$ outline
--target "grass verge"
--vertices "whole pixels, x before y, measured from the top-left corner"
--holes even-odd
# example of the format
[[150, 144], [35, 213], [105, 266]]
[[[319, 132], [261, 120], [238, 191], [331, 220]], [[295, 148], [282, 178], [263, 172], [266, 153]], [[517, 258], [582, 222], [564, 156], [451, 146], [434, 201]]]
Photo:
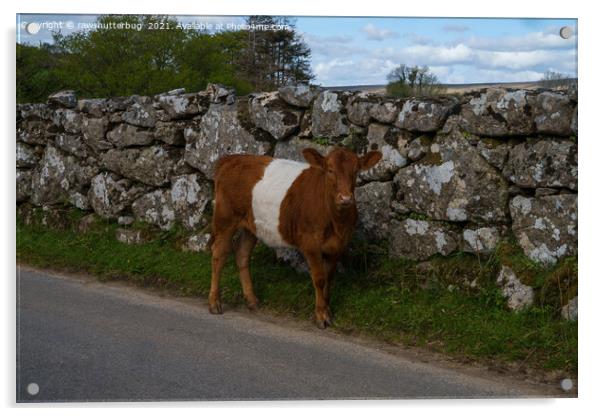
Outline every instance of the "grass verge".
[[[508, 310], [492, 279], [501, 262], [516, 261], [517, 254], [503, 246], [501, 252], [485, 261], [472, 255], [461, 254], [447, 258], [436, 258], [427, 263], [369, 259], [356, 255], [346, 265], [347, 273], [337, 273], [331, 306], [335, 316], [334, 329], [347, 333], [358, 333], [389, 342], [424, 347], [465, 360], [502, 363], [520, 363], [519, 367], [559, 370], [575, 376], [577, 369], [577, 324], [559, 319], [558, 308], [548, 303], [537, 304], [523, 312], [515, 313]], [[209, 291], [211, 262], [209, 254], [184, 252], [177, 247], [177, 234], [165, 232], [155, 241], [138, 245], [125, 245], [115, 240], [116, 223], [101, 223], [84, 235], [71, 229], [60, 230], [34, 225], [27, 225], [17, 219], [17, 261], [37, 267], [91, 273], [102, 279], [125, 279], [144, 285], [157, 285], [179, 291], [182, 295], [205, 297]], [[256, 292], [263, 309], [308, 320], [312, 317], [314, 295], [310, 278], [277, 261], [272, 251], [260, 245], [254, 252], [251, 267]], [[235, 266], [231, 258], [225, 268], [221, 283], [223, 302], [234, 307], [244, 304]], [[568, 266], [564, 263], [544, 274], [529, 264], [524, 265], [541, 285], [542, 299], [550, 296], [547, 283], [551, 276], [561, 275]], [[461, 282], [481, 281], [478, 287]]]

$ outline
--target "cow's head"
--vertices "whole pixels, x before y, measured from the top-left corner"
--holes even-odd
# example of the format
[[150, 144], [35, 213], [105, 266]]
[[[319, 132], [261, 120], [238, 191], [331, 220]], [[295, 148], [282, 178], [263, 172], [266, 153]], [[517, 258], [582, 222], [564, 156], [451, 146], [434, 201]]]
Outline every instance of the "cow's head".
[[303, 150], [303, 156], [309, 164], [324, 170], [326, 177], [327, 190], [329, 197], [331, 194], [338, 209], [354, 205], [354, 191], [357, 174], [362, 170], [366, 170], [374, 166], [382, 158], [382, 153], [378, 151], [371, 151], [360, 157], [350, 150], [343, 148], [337, 148], [331, 151], [327, 156], [323, 156], [316, 150], [312, 148], [307, 148]]

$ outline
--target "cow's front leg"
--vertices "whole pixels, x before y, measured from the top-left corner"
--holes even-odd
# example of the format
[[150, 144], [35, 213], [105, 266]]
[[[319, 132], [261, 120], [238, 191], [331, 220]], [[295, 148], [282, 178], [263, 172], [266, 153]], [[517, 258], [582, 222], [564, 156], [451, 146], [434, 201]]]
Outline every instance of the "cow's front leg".
[[331, 324], [331, 316], [328, 304], [325, 298], [325, 292], [328, 281], [327, 271], [322, 257], [322, 253], [318, 251], [305, 251], [304, 254], [310, 269], [311, 276], [315, 291], [315, 317], [317, 326], [322, 329]]
[[324, 288], [324, 299], [329, 306], [330, 302], [331, 296], [334, 279], [336, 272], [336, 268], [339, 256], [334, 254], [325, 254], [323, 257], [327, 278], [327, 282]]

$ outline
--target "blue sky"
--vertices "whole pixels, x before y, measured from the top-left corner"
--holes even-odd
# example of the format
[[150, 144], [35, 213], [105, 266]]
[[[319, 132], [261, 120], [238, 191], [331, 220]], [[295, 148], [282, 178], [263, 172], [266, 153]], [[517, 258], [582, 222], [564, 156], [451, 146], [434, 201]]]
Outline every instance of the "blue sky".
[[[297, 17], [296, 27], [312, 50], [311, 64], [318, 83], [326, 86], [347, 85], [384, 84], [388, 73], [399, 64], [426, 65], [445, 83], [514, 82], [539, 80], [548, 69], [577, 77], [577, 52], [578, 32], [576, 19], [484, 19], [365, 17]], [[63, 22], [62, 33], [71, 33], [83, 22], [94, 22], [96, 15], [19, 15], [17, 41], [31, 43], [51, 40], [50, 31], [43, 26], [35, 36], [24, 31], [24, 24], [31, 22]], [[214, 23], [241, 23], [244, 18], [232, 16], [228, 17], [176, 16], [180, 22]], [[568, 40], [559, 36], [559, 29], [565, 26], [571, 27], [573, 34]], [[68, 30], [66, 22], [71, 22], [75, 28]]]

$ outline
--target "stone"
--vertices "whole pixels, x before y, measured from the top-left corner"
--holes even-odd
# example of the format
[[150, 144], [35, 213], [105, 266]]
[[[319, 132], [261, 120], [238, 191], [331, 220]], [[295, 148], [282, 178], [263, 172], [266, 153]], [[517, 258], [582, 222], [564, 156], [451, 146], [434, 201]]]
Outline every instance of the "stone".
[[433, 219], [450, 221], [465, 222], [505, 223], [508, 219], [507, 212], [508, 186], [504, 178], [480, 156], [477, 150], [460, 134], [447, 135], [438, 135], [431, 145], [427, 155], [417, 162], [399, 170], [394, 179], [398, 190], [396, 198], [414, 212], [424, 214]]
[[504, 168], [511, 146], [507, 143], [500, 140], [489, 138], [485, 138], [477, 141], [477, 149], [483, 158], [491, 165], [500, 170]]
[[306, 162], [302, 154], [302, 151], [307, 148], [312, 148], [317, 150], [321, 155], [327, 155], [334, 147], [319, 144], [307, 139], [302, 139], [297, 136], [293, 136], [292, 139], [280, 141], [275, 145], [274, 152], [274, 157], [277, 158], [293, 160], [302, 162]]
[[576, 321], [578, 318], [578, 296], [574, 296], [568, 303], [562, 307], [561, 311], [561, 315], [565, 320]]
[[576, 105], [572, 116], [571, 123], [570, 127], [572, 134], [577, 135], [578, 133], [578, 110]]
[[363, 181], [387, 181], [391, 180], [397, 171], [408, 164], [407, 159], [394, 147], [397, 140], [395, 139], [397, 129], [381, 124], [372, 123], [368, 129], [367, 140], [367, 151], [378, 150], [382, 152], [382, 158], [376, 165], [366, 171], [360, 172], [359, 178]]
[[65, 152], [73, 155], [80, 159], [84, 159], [88, 157], [88, 150], [81, 135], [77, 135], [66, 133], [58, 133], [55, 137], [55, 146]]
[[[20, 113], [21, 119], [46, 120], [50, 120], [52, 115], [53, 111], [47, 104], [39, 103], [35, 103], [33, 104], [23, 104], [19, 106]], [[16, 115], [19, 116], [19, 114]]]
[[155, 109], [153, 108], [152, 101], [149, 97], [133, 96], [132, 98], [132, 102], [127, 108], [122, 117], [123, 121], [129, 124], [136, 126], [148, 128], [154, 127], [157, 120], [156, 118]]
[[107, 138], [109, 142], [117, 148], [121, 148], [133, 146], [145, 146], [151, 144], [154, 140], [154, 131], [141, 129], [141, 128], [124, 123], [119, 125], [107, 133]]
[[407, 155], [408, 159], [413, 161], [417, 161], [424, 157], [430, 149], [433, 140], [426, 136], [420, 136], [410, 142], [408, 146]]
[[138, 244], [142, 244], [148, 242], [153, 239], [142, 230], [129, 228], [118, 228], [116, 231], [115, 237], [119, 242], [130, 245]]
[[295, 133], [298, 129], [303, 115], [303, 111], [289, 107], [284, 101], [280, 99], [277, 92], [268, 92], [266, 93], [254, 94], [249, 101], [249, 114], [252, 122], [258, 127], [267, 132], [277, 140], [281, 140]]
[[16, 202], [22, 202], [26, 201], [30, 198], [32, 190], [32, 171], [28, 169], [16, 169]]
[[202, 232], [201, 233], [193, 234], [187, 238], [182, 246], [183, 251], [196, 252], [210, 252], [211, 248], [210, 245], [211, 237], [211, 233]]
[[86, 193], [84, 193], [77, 191], [73, 191], [69, 193], [69, 200], [70, 204], [81, 210], [90, 210], [91, 206], [88, 198]]
[[199, 174], [192, 174], [173, 177], [171, 189], [159, 189], [144, 195], [132, 203], [132, 211], [135, 218], [155, 225], [164, 230], [170, 229], [178, 221], [188, 230], [193, 230], [207, 225], [207, 220], [204, 214], [212, 199], [212, 192], [209, 183], [202, 181]]
[[38, 212], [40, 213], [39, 220], [39, 224], [52, 229], [65, 230], [70, 228], [71, 225], [66, 208], [44, 205]]
[[95, 213], [91, 213], [82, 217], [79, 221], [77, 227], [78, 232], [83, 234], [88, 233], [94, 229], [94, 227], [100, 223], [99, 218]]
[[87, 114], [90, 118], [101, 118], [106, 114], [108, 110], [107, 99], [79, 99], [76, 108], [81, 113]]
[[127, 215], [120, 215], [122, 216], [118, 216], [117, 221], [118, 224], [123, 226], [127, 226], [131, 225], [135, 222], [135, 218], [133, 216]]
[[176, 219], [175, 214], [171, 200], [170, 191], [165, 189], [157, 189], [138, 198], [132, 204], [132, 211], [136, 219], [145, 222], [156, 225], [163, 230], [169, 230], [174, 224]]
[[402, 221], [395, 220], [391, 220], [389, 239], [389, 252], [392, 257], [397, 258], [406, 258], [414, 260], [425, 260], [436, 254], [440, 254], [446, 256], [452, 253], [458, 248], [459, 236], [447, 226], [437, 222], [422, 220], [417, 220], [409, 218]]
[[533, 288], [522, 283], [510, 267], [503, 265], [497, 278], [496, 283], [501, 289], [503, 295], [507, 300], [507, 304], [508, 308], [514, 311], [519, 311], [533, 304], [534, 296], [534, 292]]
[[553, 265], [561, 258], [577, 254], [577, 194], [561, 194], [534, 198], [517, 195], [510, 201], [510, 212], [512, 219], [512, 228], [520, 246], [528, 257], [537, 262], [547, 265]]
[[547, 91], [537, 94], [534, 118], [537, 132], [541, 134], [548, 134], [562, 136], [568, 136], [572, 134], [571, 124], [574, 111], [576, 106], [569, 98], [566, 93]]
[[32, 167], [36, 166], [40, 159], [40, 155], [35, 147], [22, 142], [16, 142], [16, 166], [19, 168], [23, 168]]
[[105, 138], [109, 124], [108, 117], [96, 118], [83, 117], [81, 130], [85, 143], [96, 151], [99, 152], [112, 148], [114, 146]]
[[236, 99], [236, 93], [234, 89], [218, 84], [212, 83], [208, 83], [205, 92], [208, 95], [210, 103], [217, 104], [223, 104], [230, 105], [235, 103]]
[[213, 198], [212, 188], [208, 182], [202, 180], [200, 174], [189, 174], [173, 178], [170, 193], [170, 198], [177, 220], [188, 230], [193, 230], [206, 225], [207, 221], [205, 215], [205, 211], [210, 204]]
[[393, 184], [390, 182], [373, 182], [355, 188], [355, 198], [358, 211], [358, 229], [363, 236], [369, 239], [383, 239], [388, 237], [390, 216], [390, 205], [393, 195]]
[[102, 155], [102, 164], [106, 169], [128, 178], [153, 186], [161, 186], [167, 184], [171, 176], [174, 172], [177, 162], [182, 158], [183, 149], [171, 148], [159, 145], [154, 145], [149, 147], [120, 149], [113, 149], [109, 150]]
[[534, 93], [524, 90], [510, 90], [502, 88], [490, 88], [474, 94], [467, 102], [462, 105], [458, 122], [462, 129], [479, 136], [494, 137], [499, 137], [521, 135], [525, 136], [535, 133], [535, 123], [533, 119]]
[[490, 254], [494, 252], [501, 238], [501, 234], [498, 228], [494, 227], [471, 227], [469, 228], [465, 228], [462, 235], [463, 239], [463, 251], [471, 253], [486, 254]]
[[106, 99], [107, 112], [112, 113], [125, 111], [132, 102], [132, 100], [136, 98], [136, 96], [131, 97], [111, 97]]
[[369, 112], [370, 116], [376, 121], [381, 123], [390, 124], [394, 122], [397, 118], [401, 109], [401, 102], [398, 100], [388, 100], [382, 99], [370, 106]]
[[444, 124], [447, 118], [455, 109], [458, 105], [458, 100], [453, 97], [448, 98], [431, 98], [411, 99], [406, 101], [398, 115], [395, 124], [397, 127], [411, 131], [422, 132], [433, 132], [441, 128]]
[[63, 128], [67, 133], [79, 133], [82, 131], [83, 123], [82, 125], [83, 119], [82, 115], [78, 112], [72, 109], [68, 109], [57, 113], [58, 117], [58, 121]]
[[300, 129], [298, 135], [299, 137], [304, 138], [310, 138], [312, 135], [312, 126], [311, 122], [312, 118], [312, 113], [309, 111], [305, 111], [301, 120], [300, 125]]
[[407, 206], [400, 202], [395, 200], [392, 200], [390, 205], [393, 212], [399, 214], [404, 215], [409, 214], [412, 212], [411, 211]]
[[538, 188], [536, 189], [535, 190], [535, 197], [545, 196], [558, 194], [559, 192], [559, 190], [558, 189], [550, 188]]
[[377, 98], [373, 94], [369, 94], [364, 92], [359, 93], [354, 95], [347, 101], [346, 106], [347, 116], [350, 122], [360, 126], [368, 126], [371, 119], [370, 111], [373, 106], [377, 102]]
[[308, 84], [299, 84], [295, 85], [289, 85], [278, 88], [278, 93], [279, 97], [287, 103], [294, 106], [304, 108], [309, 108], [313, 99], [317, 95], [317, 91], [309, 86]]
[[184, 129], [186, 126], [185, 122], [179, 121], [168, 122], [158, 121], [155, 126], [154, 133], [154, 138], [163, 142], [170, 145], [177, 146], [185, 146]]
[[114, 173], [108, 172], [103, 172], [93, 177], [88, 194], [88, 199], [91, 206], [96, 213], [103, 218], [109, 219], [118, 217], [125, 209], [130, 207], [133, 201], [142, 195], [149, 191], [149, 187], [135, 183]]
[[304, 256], [295, 248], [276, 248], [275, 251], [276, 257], [281, 261], [287, 264], [293, 268], [297, 273], [309, 273], [309, 268], [306, 261]]
[[257, 141], [240, 123], [237, 116], [237, 106], [225, 104], [212, 104], [200, 120], [200, 124], [187, 127], [184, 131], [184, 137], [186, 141], [185, 158], [188, 164], [198, 169], [209, 179], [213, 179], [214, 169], [218, 159], [225, 155], [245, 153], [260, 155], [267, 154], [271, 148], [270, 143]]
[[31, 145], [46, 145], [47, 141], [46, 136], [46, 122], [39, 120], [24, 120], [20, 125], [17, 130], [17, 140]]
[[507, 179], [521, 187], [529, 188], [546, 187], [560, 187], [577, 190], [578, 181], [577, 144], [569, 140], [546, 138], [548, 139], [530, 139], [510, 149], [508, 159], [503, 171]]
[[69, 201], [70, 192], [82, 189], [88, 182], [89, 169], [83, 168], [75, 157], [62, 152], [52, 145], [48, 145], [45, 149], [43, 157], [33, 171], [32, 176], [32, 187], [31, 200], [34, 205], [48, 205], [62, 203]]
[[208, 108], [209, 102], [209, 98], [208, 94], [202, 93], [176, 94], [171, 94], [167, 94], [156, 97], [160, 108], [164, 110], [170, 120], [185, 118], [189, 118], [202, 113]]
[[64, 90], [53, 94], [48, 97], [48, 102], [49, 104], [67, 108], [72, 108], [76, 107], [77, 103], [77, 96], [73, 90]]
[[312, 110], [312, 133], [313, 137], [324, 137], [332, 139], [341, 137], [347, 135], [349, 131], [348, 121], [342, 113], [344, 105], [338, 93], [326, 90], [320, 93], [314, 102]]

